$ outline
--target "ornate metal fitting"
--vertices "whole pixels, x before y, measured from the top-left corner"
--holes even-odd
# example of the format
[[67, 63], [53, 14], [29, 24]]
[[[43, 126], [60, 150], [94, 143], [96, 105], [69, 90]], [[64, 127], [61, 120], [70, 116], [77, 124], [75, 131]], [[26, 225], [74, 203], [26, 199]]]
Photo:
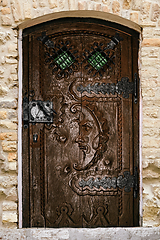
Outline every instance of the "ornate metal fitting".
[[79, 186], [83, 188], [85, 187], [89, 187], [91, 190], [94, 187], [98, 189], [101, 187], [105, 189], [109, 188], [110, 189], [111, 187], [115, 189], [116, 189], [118, 186], [121, 190], [123, 187], [125, 192], [130, 192], [131, 190], [131, 188], [135, 188], [137, 191], [137, 175], [131, 175], [129, 171], [125, 171], [123, 174], [123, 176], [121, 175], [116, 178], [116, 177], [111, 178], [103, 177], [102, 179], [98, 178], [94, 179], [93, 177], [86, 181], [83, 179], [79, 182]]
[[48, 101], [34, 100], [29, 102], [28, 98], [26, 97], [24, 97], [23, 100], [23, 116], [24, 128], [27, 128], [30, 122], [31, 123], [33, 124], [38, 123], [46, 123], [50, 124], [53, 123], [53, 113], [56, 114], [55, 110], [53, 110], [53, 103]]
[[118, 81], [117, 84], [111, 83], [112, 84], [108, 83], [107, 84], [103, 83], [102, 84], [96, 83], [93, 85], [88, 84], [86, 87], [85, 87], [81, 85], [80, 84], [77, 88], [77, 92], [78, 91], [81, 93], [85, 92], [86, 90], [90, 95], [92, 91], [93, 92], [97, 94], [101, 93], [105, 95], [106, 93], [109, 94], [115, 95], [115, 93], [122, 95], [125, 98], [129, 98], [129, 94], [134, 94], [134, 102], [137, 103], [137, 95], [138, 97], [137, 90], [137, 84], [138, 78], [136, 73], [135, 75], [134, 82], [129, 82], [129, 78], [127, 77], [122, 77], [121, 81]]
[[[74, 71], [75, 68], [76, 70], [76, 65], [80, 65], [76, 59], [80, 57], [78, 56], [73, 55], [78, 52], [76, 51], [72, 51], [73, 46], [69, 46], [71, 42], [67, 41], [64, 43], [62, 40], [60, 43], [56, 44], [52, 41], [49, 38], [44, 31], [41, 36], [36, 39], [40, 41], [47, 47], [46, 53], [46, 57], [45, 62], [49, 64], [49, 68], [53, 68], [52, 73], [55, 74], [58, 72], [58, 78], [66, 77]], [[51, 48], [51, 52], [50, 50]]]

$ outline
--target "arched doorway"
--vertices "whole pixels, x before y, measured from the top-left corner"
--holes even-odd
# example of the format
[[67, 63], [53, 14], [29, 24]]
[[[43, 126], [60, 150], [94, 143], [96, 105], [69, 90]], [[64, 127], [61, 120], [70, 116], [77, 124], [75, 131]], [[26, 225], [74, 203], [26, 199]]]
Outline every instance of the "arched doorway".
[[138, 120], [139, 103], [138, 66], [138, 40], [139, 34], [135, 31], [117, 24], [101, 20], [86, 18], [65, 18], [45, 23], [23, 31], [23, 163], [23, 227], [99, 227], [122, 226], [138, 226], [138, 214], [138, 155], [138, 131], [139, 127]]

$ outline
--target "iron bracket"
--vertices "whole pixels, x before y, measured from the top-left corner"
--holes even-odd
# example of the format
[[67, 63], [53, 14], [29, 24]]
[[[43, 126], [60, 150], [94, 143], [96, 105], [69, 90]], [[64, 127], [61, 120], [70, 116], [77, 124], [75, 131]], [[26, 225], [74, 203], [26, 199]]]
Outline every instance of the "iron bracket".
[[30, 102], [28, 97], [24, 97], [23, 100], [23, 120], [24, 128], [28, 128], [30, 122], [31, 123], [33, 124], [38, 123], [45, 123], [49, 124], [53, 123], [53, 113], [56, 114], [56, 112], [53, 108], [53, 103], [49, 101], [33, 100], [31, 101]]

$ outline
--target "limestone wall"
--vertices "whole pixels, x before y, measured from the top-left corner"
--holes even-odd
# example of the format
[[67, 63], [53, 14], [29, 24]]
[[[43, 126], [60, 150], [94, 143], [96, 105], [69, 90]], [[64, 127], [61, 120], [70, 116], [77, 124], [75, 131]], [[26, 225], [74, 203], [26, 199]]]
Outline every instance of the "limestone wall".
[[142, 144], [143, 162], [143, 218], [143, 222], [144, 226], [160, 226], [160, 179], [159, 175], [160, 171], [160, 16], [160, 0], [152, 0], [148, 1], [138, 0], [90, 0], [86, 1], [70, 0], [2, 0], [0, 2], [0, 95], [0, 185], [0, 228], [16, 228], [18, 219], [17, 176], [17, 136], [18, 112], [17, 108], [18, 92], [18, 77], [17, 73], [18, 67], [17, 34], [17, 30], [14, 30], [19, 24], [33, 18], [54, 12], [74, 10], [94, 10], [112, 13], [140, 24], [143, 28], [140, 56], [140, 70], [143, 104], [142, 108], [143, 114], [143, 140]]

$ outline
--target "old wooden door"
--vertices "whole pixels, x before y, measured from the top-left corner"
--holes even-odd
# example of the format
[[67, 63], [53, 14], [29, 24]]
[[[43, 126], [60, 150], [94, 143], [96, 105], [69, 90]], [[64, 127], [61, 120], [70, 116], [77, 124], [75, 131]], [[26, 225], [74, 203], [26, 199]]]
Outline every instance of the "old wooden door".
[[23, 227], [99, 227], [122, 226], [138, 226], [138, 182], [137, 178], [138, 162], [138, 79], [137, 75], [138, 43], [138, 34], [124, 27], [102, 21], [83, 19], [61, 19], [38, 27], [25, 30], [23, 34], [23, 156]]

